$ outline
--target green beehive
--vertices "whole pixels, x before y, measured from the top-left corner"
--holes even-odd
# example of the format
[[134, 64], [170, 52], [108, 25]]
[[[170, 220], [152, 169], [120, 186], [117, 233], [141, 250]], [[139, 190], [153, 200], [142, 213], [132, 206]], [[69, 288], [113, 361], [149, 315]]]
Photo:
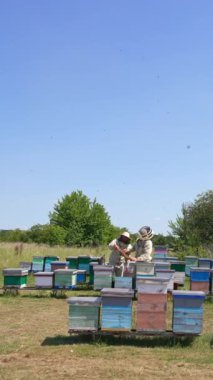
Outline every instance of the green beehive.
[[32, 265], [32, 271], [33, 273], [43, 271], [44, 263], [44, 257], [42, 256], [33, 256]]
[[90, 265], [90, 256], [79, 256], [78, 259], [78, 269], [82, 270], [86, 270], [87, 272], [88, 273], [89, 273]]
[[4, 282], [4, 287], [7, 288], [21, 288], [26, 287], [27, 283], [28, 270], [19, 268], [8, 268], [3, 270]]
[[100, 313], [101, 297], [72, 297], [67, 300], [69, 307], [69, 330], [77, 330], [96, 331], [99, 327]]
[[54, 288], [57, 289], [72, 289], [76, 287], [77, 281], [77, 271], [72, 269], [58, 269], [54, 271]]
[[78, 256], [68, 256], [66, 259], [66, 260], [68, 263], [68, 269], [78, 269]]
[[90, 285], [94, 285], [94, 266], [97, 266], [98, 264], [98, 262], [92, 262], [90, 263], [89, 276], [89, 283]]
[[171, 261], [171, 269], [172, 269], [178, 272], [185, 272], [185, 265], [186, 265], [184, 261]]

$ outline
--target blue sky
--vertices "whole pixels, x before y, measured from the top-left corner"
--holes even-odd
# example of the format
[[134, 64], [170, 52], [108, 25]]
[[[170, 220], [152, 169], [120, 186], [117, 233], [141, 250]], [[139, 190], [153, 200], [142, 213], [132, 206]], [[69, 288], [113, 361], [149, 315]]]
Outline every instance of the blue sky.
[[64, 0], [60, 1], [52, 0], [3, 0], [0, 4], [0, 138], [0, 229], [19, 228], [29, 228], [36, 223], [48, 223], [48, 214], [59, 199], [77, 189], [104, 205], [115, 225], [128, 227], [134, 233], [144, 224], [151, 225], [156, 233], [167, 233], [169, 219], [174, 220], [180, 212], [182, 203], [193, 201], [198, 194], [213, 188], [213, 73], [213, 25], [212, 21], [213, 5], [212, 0]]

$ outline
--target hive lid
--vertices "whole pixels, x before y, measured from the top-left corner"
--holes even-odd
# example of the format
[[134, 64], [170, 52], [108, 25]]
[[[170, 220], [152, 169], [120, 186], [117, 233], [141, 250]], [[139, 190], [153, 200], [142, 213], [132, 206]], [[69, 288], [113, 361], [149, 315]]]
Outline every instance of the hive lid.
[[7, 268], [3, 269], [3, 275], [12, 276], [19, 276], [28, 275], [28, 269], [18, 268]]
[[59, 256], [52, 255], [51, 255], [44, 256], [45, 259], [49, 258], [54, 259], [58, 259], [59, 261]]
[[183, 296], [190, 297], [205, 297], [205, 293], [201, 291], [194, 291], [174, 290], [173, 292], [172, 290], [172, 295], [176, 297], [176, 296], [183, 297]]
[[73, 305], [100, 305], [101, 303], [101, 297], [71, 297], [67, 299], [67, 303]]
[[55, 273], [60, 274], [77, 274], [77, 270], [75, 269], [57, 269], [53, 272]]
[[98, 266], [94, 266], [94, 271], [104, 271], [108, 272], [106, 271], [112, 272], [114, 268], [113, 266], [109, 266], [105, 265], [107, 266], [99, 265]]
[[66, 260], [74, 259], [78, 259], [78, 256], [70, 256], [66, 257]]
[[199, 272], [212, 272], [212, 270], [210, 268], [206, 267], [190, 267], [190, 271]]
[[87, 270], [81, 270], [77, 269], [76, 272], [78, 274], [86, 274], [87, 272]]
[[67, 261], [52, 261], [51, 264], [62, 265], [68, 265]]
[[164, 283], [168, 282], [168, 278], [164, 277], [161, 278], [153, 276], [145, 276], [137, 278], [140, 282], [141, 283], [162, 283], [166, 282]]
[[34, 273], [35, 278], [37, 276], [49, 277], [53, 276], [54, 272], [38, 272]]
[[156, 269], [156, 273], [160, 273], [158, 272], [163, 273], [172, 273], [170, 274], [177, 272], [173, 269]]
[[104, 298], [105, 296], [110, 297], [131, 297], [131, 299], [134, 295], [134, 290], [123, 288], [104, 288], [101, 290], [101, 294]]

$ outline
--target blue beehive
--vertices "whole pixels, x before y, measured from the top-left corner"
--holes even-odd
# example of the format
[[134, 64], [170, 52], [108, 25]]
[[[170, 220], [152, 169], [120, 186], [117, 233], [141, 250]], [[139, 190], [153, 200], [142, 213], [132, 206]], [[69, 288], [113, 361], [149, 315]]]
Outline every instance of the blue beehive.
[[102, 300], [102, 318], [101, 327], [102, 329], [127, 330], [131, 330], [132, 324], [132, 299], [134, 294], [134, 290], [126, 289], [105, 288], [101, 290]]
[[86, 275], [87, 271], [85, 270], [79, 270], [75, 271], [77, 272], [77, 284], [85, 284], [86, 282]]
[[203, 305], [205, 298], [205, 293], [200, 291], [173, 291], [173, 332], [177, 333], [194, 334], [199, 334], [202, 332], [203, 320]]

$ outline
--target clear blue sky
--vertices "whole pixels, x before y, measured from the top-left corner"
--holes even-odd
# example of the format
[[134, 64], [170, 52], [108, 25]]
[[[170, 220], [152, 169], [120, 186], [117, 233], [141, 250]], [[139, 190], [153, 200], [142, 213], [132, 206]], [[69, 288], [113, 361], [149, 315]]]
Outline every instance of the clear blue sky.
[[128, 227], [133, 233], [144, 224], [151, 225], [156, 233], [167, 233], [169, 219], [175, 219], [180, 212], [182, 203], [195, 200], [196, 195], [213, 187], [213, 10], [213, 0], [134, 0], [1, 0], [0, 5], [0, 134], [1, 138], [0, 159], [0, 229], [29, 228], [34, 224], [48, 222], [48, 214], [59, 199], [77, 189], [104, 205], [115, 225]]

